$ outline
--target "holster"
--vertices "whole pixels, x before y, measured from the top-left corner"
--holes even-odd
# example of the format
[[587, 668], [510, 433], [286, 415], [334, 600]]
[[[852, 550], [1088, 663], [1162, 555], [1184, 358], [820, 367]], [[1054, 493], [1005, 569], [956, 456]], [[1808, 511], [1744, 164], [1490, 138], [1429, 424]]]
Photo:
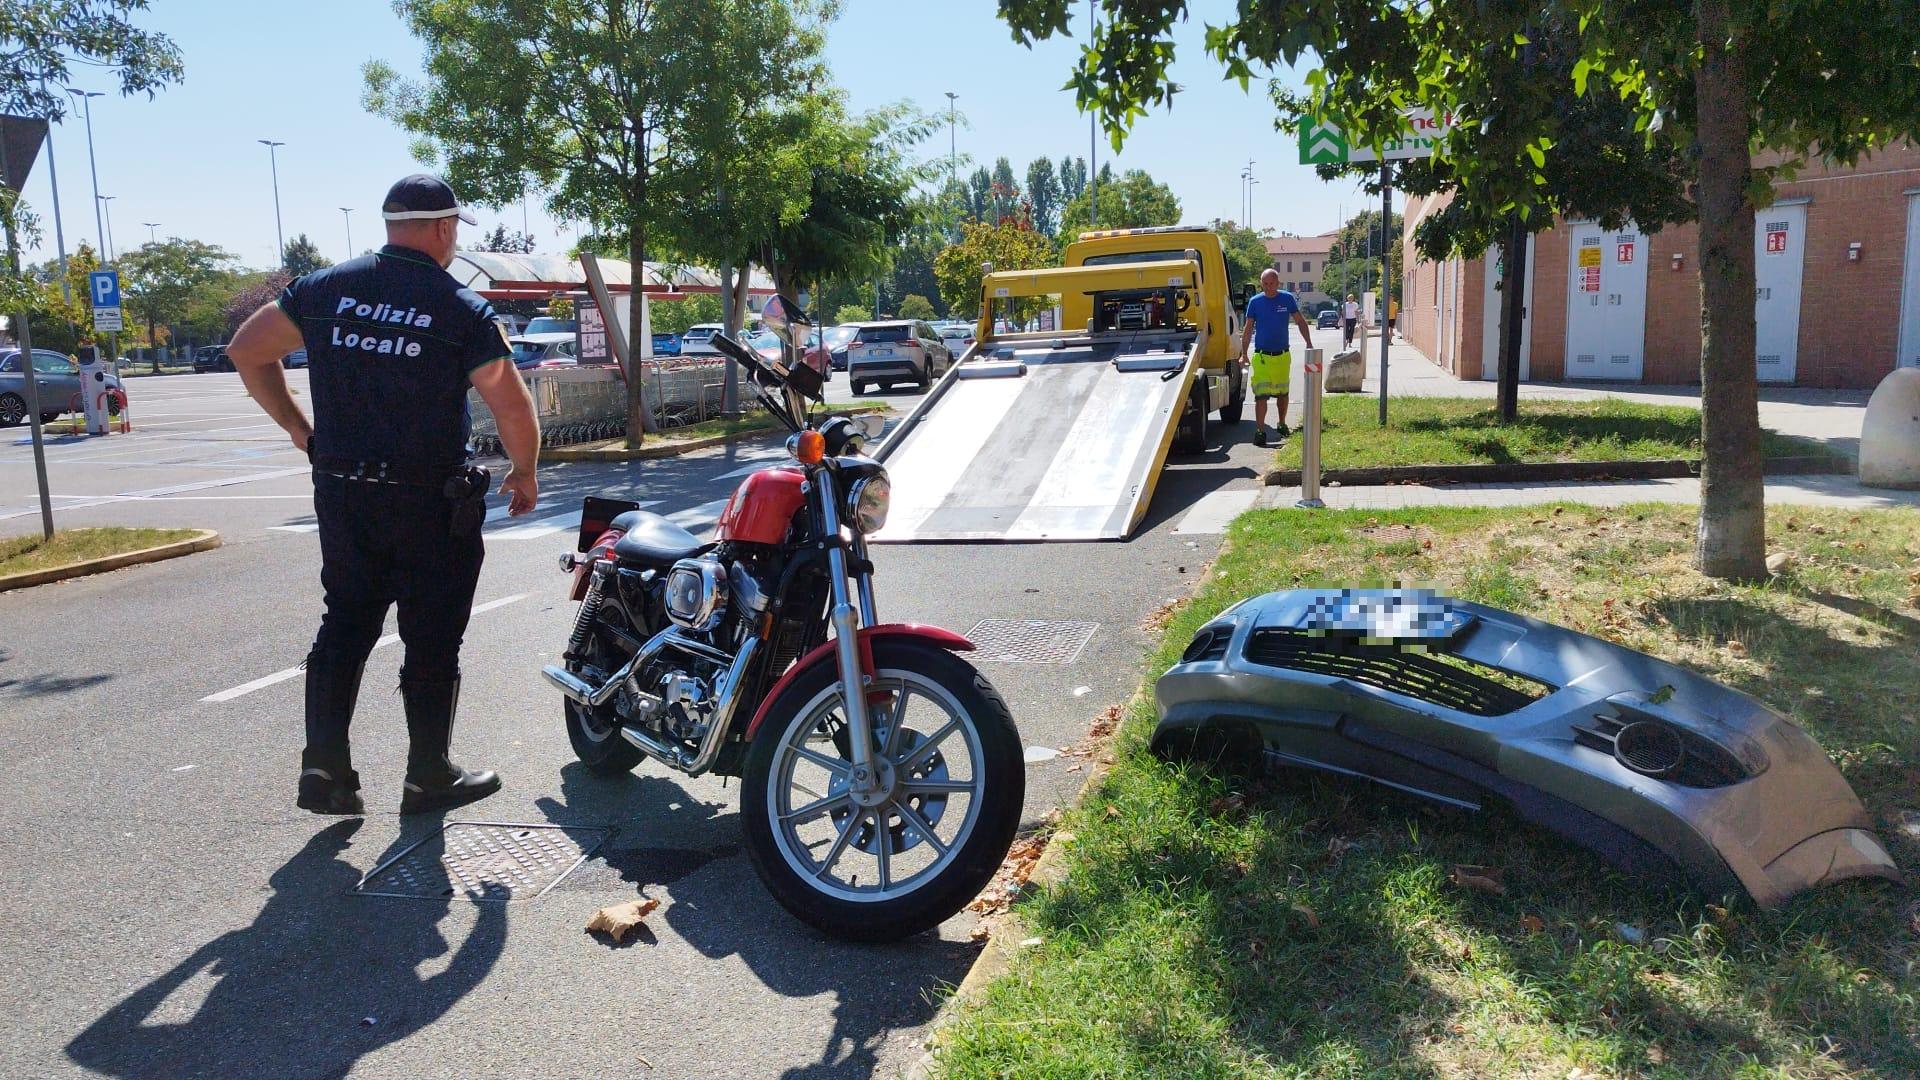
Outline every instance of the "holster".
[[450, 535], [455, 538], [469, 537], [477, 533], [484, 522], [486, 510], [485, 497], [491, 486], [491, 474], [486, 468], [474, 465], [465, 465], [449, 476], [442, 492], [451, 504]]

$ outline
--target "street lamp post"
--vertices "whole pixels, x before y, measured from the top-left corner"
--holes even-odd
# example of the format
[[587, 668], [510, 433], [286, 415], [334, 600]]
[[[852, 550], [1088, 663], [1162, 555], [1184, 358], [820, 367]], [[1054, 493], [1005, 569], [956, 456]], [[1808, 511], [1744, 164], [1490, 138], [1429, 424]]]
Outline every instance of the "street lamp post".
[[106, 248], [107, 259], [110, 264], [114, 259], [114, 246], [111, 229], [111, 213], [110, 202], [118, 197], [112, 196], [97, 196], [97, 205], [104, 207], [105, 212]]
[[70, 88], [67, 91], [81, 100], [87, 129], [90, 171], [95, 201], [96, 217], [96, 242], [104, 248], [106, 235], [101, 216], [97, 168], [91, 124], [90, 101], [94, 97], [104, 96], [103, 92], [88, 92]]
[[347, 241], [347, 258], [351, 259], [353, 256], [351, 234], [351, 223], [350, 218], [351, 208], [343, 207], [339, 207], [344, 216]]
[[282, 226], [277, 183], [277, 161], [276, 148], [286, 143], [265, 139], [259, 139], [258, 142], [268, 147], [273, 180], [273, 190], [276, 224], [276, 232], [280, 264], [284, 269], [286, 251]]
[[950, 187], [957, 183], [957, 147], [955, 103], [958, 95], [953, 91], [944, 92], [949, 100], [950, 152]]
[[155, 232], [159, 223], [155, 222], [143, 222], [142, 224], [150, 229], [150, 243], [157, 244], [157, 236]]
[[[1090, 188], [1089, 223], [1092, 228], [1098, 228], [1097, 115], [1097, 109], [1090, 113], [1090, 148], [1088, 177]], [[1089, 0], [1089, 47], [1093, 46], [1097, 33], [1097, 15], [1095, 7], [1095, 0]]]

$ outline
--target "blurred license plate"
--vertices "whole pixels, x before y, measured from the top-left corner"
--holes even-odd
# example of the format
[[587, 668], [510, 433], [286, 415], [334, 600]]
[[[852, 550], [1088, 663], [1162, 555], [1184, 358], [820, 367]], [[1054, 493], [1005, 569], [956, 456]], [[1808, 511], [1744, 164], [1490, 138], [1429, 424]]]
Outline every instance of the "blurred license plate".
[[890, 347], [872, 347], [867, 350], [866, 355], [870, 358], [890, 358], [894, 356], [894, 350]]

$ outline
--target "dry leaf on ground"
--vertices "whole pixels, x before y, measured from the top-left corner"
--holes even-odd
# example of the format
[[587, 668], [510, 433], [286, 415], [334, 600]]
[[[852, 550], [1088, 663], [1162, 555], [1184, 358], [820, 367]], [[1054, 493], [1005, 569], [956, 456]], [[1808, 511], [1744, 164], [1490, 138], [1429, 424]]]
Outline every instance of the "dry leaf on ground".
[[658, 908], [662, 902], [658, 899], [642, 898], [602, 908], [596, 912], [586, 925], [586, 931], [605, 933], [617, 943], [623, 943], [642, 923], [646, 916]]
[[1318, 928], [1320, 924], [1317, 915], [1312, 908], [1303, 903], [1293, 903], [1290, 909], [1302, 916], [1310, 928]]
[[1507, 890], [1501, 879], [1503, 871], [1495, 867], [1467, 864], [1455, 864], [1447, 879], [1456, 886], [1503, 896]]
[[1536, 934], [1542, 932], [1545, 927], [1544, 921], [1538, 915], [1528, 914], [1522, 916], [1520, 920], [1521, 925], [1527, 932]]

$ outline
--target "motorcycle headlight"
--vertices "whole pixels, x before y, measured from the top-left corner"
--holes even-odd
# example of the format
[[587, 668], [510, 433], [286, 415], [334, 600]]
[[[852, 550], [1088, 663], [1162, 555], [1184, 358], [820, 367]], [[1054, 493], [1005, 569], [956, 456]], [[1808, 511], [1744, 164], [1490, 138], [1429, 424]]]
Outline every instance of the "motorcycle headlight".
[[715, 629], [725, 616], [730, 596], [726, 569], [717, 561], [709, 557], [679, 560], [670, 570], [664, 586], [664, 607], [669, 618], [677, 624], [691, 630], [703, 632]]
[[854, 484], [848, 493], [846, 517], [856, 530], [864, 535], [875, 533], [884, 527], [887, 519], [890, 502], [890, 484], [884, 473], [865, 478]]

